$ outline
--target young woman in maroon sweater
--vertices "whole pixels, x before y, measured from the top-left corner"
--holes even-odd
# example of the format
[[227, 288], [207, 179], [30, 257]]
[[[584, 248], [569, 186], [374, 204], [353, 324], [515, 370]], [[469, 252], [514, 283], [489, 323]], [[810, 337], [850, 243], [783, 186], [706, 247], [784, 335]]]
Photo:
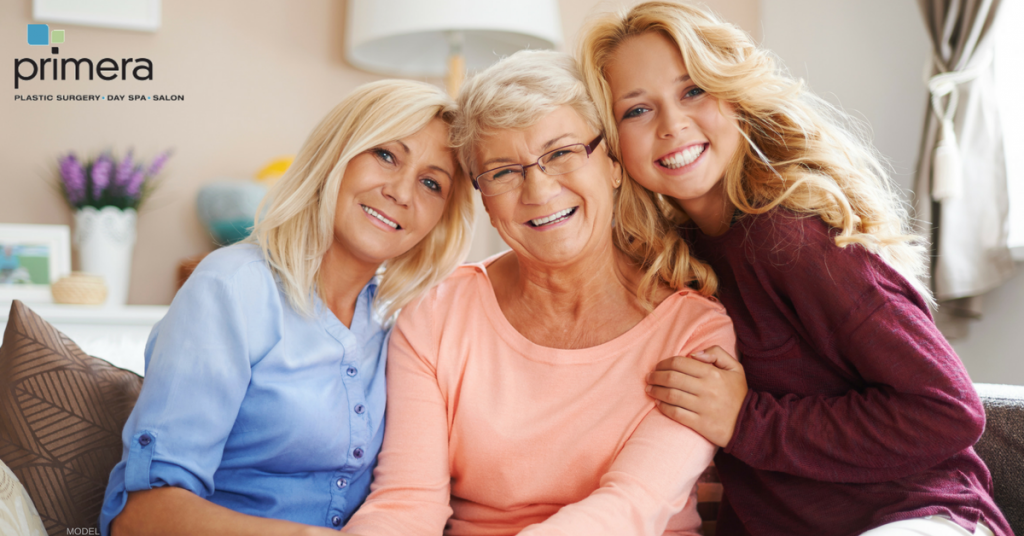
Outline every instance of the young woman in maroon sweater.
[[[698, 8], [667, 2], [648, 2], [591, 23], [579, 53], [595, 100], [604, 115], [608, 140], [628, 173], [618, 201], [621, 206], [644, 207], [651, 215], [644, 226], [617, 226], [618, 242], [649, 268], [642, 289], [689, 272], [694, 287], [719, 297], [734, 321], [743, 365], [719, 349], [664, 360], [649, 377], [649, 392], [663, 412], [723, 448], [715, 458], [725, 491], [717, 529], [719, 535], [1011, 535], [1011, 530], [991, 498], [991, 475], [972, 447], [983, 431], [985, 414], [962, 363], [934, 325], [929, 309], [925, 251], [910, 235], [906, 210], [879, 157], [846, 116], [779, 71], [768, 51], [755, 47], [745, 33]], [[676, 232], [681, 239], [667, 245], [661, 237]]]

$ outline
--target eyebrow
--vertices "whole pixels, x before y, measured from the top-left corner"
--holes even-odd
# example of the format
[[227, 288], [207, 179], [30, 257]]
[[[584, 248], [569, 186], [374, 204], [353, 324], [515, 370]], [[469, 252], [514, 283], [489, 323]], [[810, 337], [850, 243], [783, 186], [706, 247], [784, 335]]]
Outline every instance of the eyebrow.
[[569, 133], [565, 133], [561, 135], [551, 139], [544, 144], [541, 148], [541, 151], [546, 152], [546, 150], [554, 146], [556, 142], [563, 139], [567, 137], [571, 137], [573, 134]]
[[411, 152], [409, 148], [405, 143], [400, 140], [396, 140], [396, 141], [403, 149], [406, 154], [408, 154]]
[[[625, 94], [615, 101], [616, 102], [637, 97], [643, 95], [646, 91], [643, 89], [637, 89]], [[680, 83], [689, 81], [692, 78], [687, 74], [679, 77], [672, 83]]]
[[450, 182], [454, 181], [453, 180], [452, 174], [448, 171], [443, 168], [440, 167], [435, 165], [431, 165], [427, 167], [430, 169], [435, 170], [440, 172], [443, 173], [448, 176]]

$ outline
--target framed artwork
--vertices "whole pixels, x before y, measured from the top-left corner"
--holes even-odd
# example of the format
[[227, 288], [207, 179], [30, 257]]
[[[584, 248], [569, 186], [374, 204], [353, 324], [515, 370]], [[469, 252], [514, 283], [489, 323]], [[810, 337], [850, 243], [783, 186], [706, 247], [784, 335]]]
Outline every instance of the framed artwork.
[[40, 22], [47, 22], [153, 32], [160, 28], [161, 20], [161, 0], [33, 0], [33, 19]]
[[17, 299], [29, 303], [52, 303], [50, 285], [71, 272], [70, 239], [69, 226], [60, 225], [0, 224], [0, 302]]

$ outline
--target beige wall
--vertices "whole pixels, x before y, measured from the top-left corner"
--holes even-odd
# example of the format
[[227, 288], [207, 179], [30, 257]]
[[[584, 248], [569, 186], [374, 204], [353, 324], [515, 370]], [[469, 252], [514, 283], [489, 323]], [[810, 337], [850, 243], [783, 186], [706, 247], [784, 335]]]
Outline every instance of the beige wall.
[[[274, 156], [294, 153], [320, 117], [357, 85], [379, 78], [348, 66], [343, 59], [344, 2], [340, 0], [306, 0], [299, 2], [237, 0], [227, 1], [173, 0], [163, 2], [162, 26], [155, 34], [64, 25], [68, 35], [59, 57], [94, 58], [147, 57], [154, 62], [153, 82], [117, 81], [27, 82], [16, 92], [9, 69], [0, 114], [0, 223], [71, 224], [71, 213], [54, 190], [56, 156], [69, 150], [91, 155], [110, 147], [119, 153], [132, 146], [138, 155], [151, 157], [169, 146], [175, 150], [160, 187], [140, 213], [129, 304], [167, 304], [174, 295], [176, 268], [180, 259], [210, 250], [212, 246], [198, 220], [194, 207], [196, 194], [201, 185], [223, 178], [247, 179]], [[46, 48], [25, 45], [25, 25], [31, 21], [31, 0], [0, 2], [0, 55], [9, 67], [14, 57], [50, 57]], [[182, 94], [184, 102], [14, 102], [14, 94]], [[561, 0], [564, 32], [570, 44], [587, 16], [628, 4], [620, 1]], [[758, 0], [716, 0], [707, 4], [749, 31], [758, 32]], [[479, 257], [497, 247], [481, 232], [474, 255]]]

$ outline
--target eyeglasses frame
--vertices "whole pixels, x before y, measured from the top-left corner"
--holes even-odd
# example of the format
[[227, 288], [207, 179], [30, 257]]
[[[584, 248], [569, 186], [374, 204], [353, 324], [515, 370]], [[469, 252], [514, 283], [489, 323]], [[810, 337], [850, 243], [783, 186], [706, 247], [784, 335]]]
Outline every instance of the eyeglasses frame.
[[[604, 138], [604, 134], [600, 133], [594, 140], [587, 144], [583, 144], [577, 143], [559, 147], [546, 152], [539, 156], [536, 162], [527, 165], [515, 164], [511, 164], [490, 169], [478, 174], [472, 181], [473, 187], [484, 195], [479, 185], [478, 179], [484, 175], [501, 169], [515, 167], [521, 167], [523, 171], [523, 179], [525, 182], [526, 170], [531, 167], [536, 166], [544, 173], [548, 174], [546, 168], [539, 163], [543, 158], [552, 153], [577, 145], [583, 145], [586, 151], [587, 160]], [[511, 189], [501, 193], [507, 193]], [[491, 194], [494, 195], [503, 195], [501, 194]]]

